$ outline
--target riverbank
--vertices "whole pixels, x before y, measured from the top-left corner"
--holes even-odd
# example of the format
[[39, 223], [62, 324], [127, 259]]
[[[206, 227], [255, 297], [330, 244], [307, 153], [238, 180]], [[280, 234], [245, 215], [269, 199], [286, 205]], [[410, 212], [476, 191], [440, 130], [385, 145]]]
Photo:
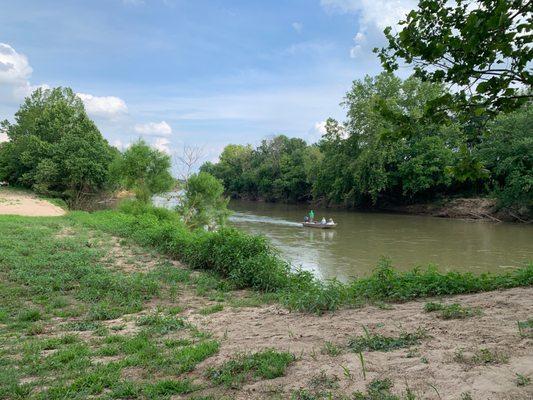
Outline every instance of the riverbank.
[[453, 198], [430, 203], [415, 204], [409, 205], [382, 207], [382, 210], [390, 212], [397, 212], [416, 215], [425, 215], [442, 218], [448, 218], [474, 220], [482, 220], [492, 222], [507, 222], [532, 223], [531, 215], [527, 215], [527, 210], [512, 210], [508, 208], [498, 208], [496, 199], [486, 198]]
[[[280, 305], [273, 293], [234, 289], [234, 282], [207, 271], [193, 271], [147, 244], [140, 245], [136, 236], [123, 226], [129, 219], [123, 215], [109, 221], [109, 213], [76, 214], [52, 218], [0, 217], [0, 266], [2, 298], [0, 317], [0, 334], [3, 345], [0, 378], [0, 398], [105, 398], [154, 399], [186, 398], [207, 399], [300, 399], [390, 398], [385, 393], [394, 393], [398, 398], [437, 399], [525, 399], [532, 394], [533, 287], [526, 287], [449, 297], [435, 297], [401, 303], [386, 303], [376, 300], [321, 315], [293, 312]], [[426, 311], [428, 302], [448, 304], [460, 303], [447, 311]], [[354, 392], [371, 393], [375, 397], [354, 397]], [[108, 221], [107, 229], [99, 229], [97, 222]], [[368, 290], [378, 290], [383, 293], [384, 287], [367, 286]], [[389, 294], [397, 293], [392, 285]]]

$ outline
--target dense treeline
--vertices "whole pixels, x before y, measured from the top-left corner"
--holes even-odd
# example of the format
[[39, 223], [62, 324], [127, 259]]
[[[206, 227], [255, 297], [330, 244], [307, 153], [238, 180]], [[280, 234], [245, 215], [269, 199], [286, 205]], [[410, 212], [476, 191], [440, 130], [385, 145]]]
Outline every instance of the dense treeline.
[[217, 164], [205, 163], [201, 169], [221, 178], [230, 196], [284, 202], [311, 201], [325, 205], [352, 207], [371, 207], [427, 201], [444, 196], [497, 195], [503, 205], [526, 209], [533, 206], [533, 109], [527, 105], [511, 113], [501, 115], [489, 121], [481, 118], [452, 115], [448, 118], [437, 120], [421, 118], [428, 103], [445, 95], [446, 91], [442, 85], [423, 81], [414, 77], [403, 80], [389, 73], [383, 73], [377, 76], [355, 81], [342, 103], [347, 111], [347, 117], [343, 124], [328, 118], [325, 133], [317, 144], [307, 145], [304, 140], [281, 135], [264, 141], [255, 149], [250, 146], [230, 145], [225, 148]]

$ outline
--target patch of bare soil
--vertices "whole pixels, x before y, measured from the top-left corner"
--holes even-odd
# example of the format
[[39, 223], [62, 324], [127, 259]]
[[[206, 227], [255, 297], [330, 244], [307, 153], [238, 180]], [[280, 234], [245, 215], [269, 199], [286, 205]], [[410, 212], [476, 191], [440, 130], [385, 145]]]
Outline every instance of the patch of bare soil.
[[[483, 315], [460, 320], [441, 320], [433, 313], [424, 313], [424, 300], [394, 305], [389, 311], [370, 306], [359, 309], [344, 310], [321, 316], [287, 312], [278, 306], [224, 310], [196, 322], [201, 327], [212, 332], [221, 342], [221, 354], [205, 361], [202, 368], [220, 364], [236, 353], [271, 348], [292, 352], [299, 358], [288, 370], [285, 377], [249, 384], [230, 394], [234, 399], [270, 399], [273, 390], [281, 392], [281, 398], [287, 398], [291, 390], [313, 387], [322, 371], [336, 383], [336, 392], [347, 395], [364, 388], [373, 379], [391, 378], [397, 391], [403, 391], [408, 387], [423, 399], [460, 399], [463, 392], [470, 392], [474, 399], [533, 399], [533, 385], [521, 387], [516, 385], [517, 374], [533, 376], [533, 339], [519, 336], [516, 320], [526, 320], [533, 316], [533, 288], [517, 288], [504, 291], [458, 296], [444, 300], [482, 309]], [[421, 345], [387, 352], [363, 352], [367, 376], [364, 380], [359, 356], [346, 347], [351, 336], [364, 335], [364, 327], [371, 332], [397, 337], [401, 332], [413, 332], [420, 328], [425, 329], [429, 337], [421, 340]], [[456, 351], [473, 351], [484, 348], [504, 353], [509, 358], [508, 362], [500, 364], [470, 365], [456, 361]], [[334, 357], [324, 351], [325, 341], [332, 342], [343, 351]]]
[[33, 195], [26, 193], [0, 188], [0, 215], [11, 215], [34, 216], [60, 216], [65, 214], [65, 210], [45, 200], [40, 199]]

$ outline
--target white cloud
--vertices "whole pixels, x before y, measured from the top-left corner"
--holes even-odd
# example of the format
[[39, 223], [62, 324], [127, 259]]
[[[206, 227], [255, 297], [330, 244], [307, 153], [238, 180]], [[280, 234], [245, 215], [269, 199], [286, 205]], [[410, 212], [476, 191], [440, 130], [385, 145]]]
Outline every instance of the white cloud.
[[170, 154], [171, 152], [169, 147], [170, 143], [170, 142], [168, 139], [164, 138], [157, 138], [153, 144], [153, 147], [165, 153]]
[[299, 22], [293, 22], [292, 25], [293, 29], [299, 34], [302, 33], [303, 29], [303, 23]]
[[319, 121], [314, 123], [313, 128], [311, 128], [308, 132], [307, 136], [305, 139], [310, 143], [317, 143], [326, 132], [326, 122], [325, 120], [323, 121]]
[[128, 142], [124, 143], [121, 139], [117, 139], [112, 142], [112, 144], [113, 146], [122, 151], [128, 148], [131, 144], [132, 143]]
[[321, 0], [322, 7], [329, 12], [348, 13], [356, 15], [359, 23], [359, 29], [354, 38], [355, 43], [350, 52], [351, 57], [354, 58], [363, 51], [371, 51], [373, 47], [378, 47], [384, 44], [384, 38], [383, 31], [386, 27], [390, 26], [397, 30], [399, 21], [405, 19], [406, 14], [417, 7], [417, 0]]
[[172, 128], [166, 121], [162, 121], [158, 123], [154, 122], [151, 122], [143, 124], [136, 124], [134, 128], [135, 132], [139, 134], [145, 135], [162, 136], [170, 136], [172, 133]]
[[33, 91], [36, 87], [31, 86], [29, 80], [33, 71], [30, 65], [27, 57], [23, 54], [19, 53], [11, 46], [5, 43], [0, 43], [0, 100], [5, 100], [9, 102], [18, 102]]
[[4, 43], [0, 43], [0, 83], [12, 85], [23, 85], [27, 83], [33, 71], [26, 56], [15, 51], [14, 48], [9, 45]]
[[108, 118], [113, 118], [119, 115], [127, 113], [128, 111], [125, 101], [120, 98], [113, 96], [103, 96], [101, 97], [83, 93], [77, 93], [77, 95], [84, 103], [87, 113], [93, 116]]

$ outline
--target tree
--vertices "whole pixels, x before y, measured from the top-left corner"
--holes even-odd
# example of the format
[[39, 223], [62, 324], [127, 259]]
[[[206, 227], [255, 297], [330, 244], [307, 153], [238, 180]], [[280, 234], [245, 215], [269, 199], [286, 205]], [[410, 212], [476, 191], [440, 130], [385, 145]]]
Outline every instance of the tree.
[[170, 156], [158, 150], [150, 147], [144, 140], [140, 139], [134, 143], [121, 155], [116, 160], [113, 167], [122, 186], [135, 192], [136, 198], [144, 202], [149, 202], [151, 197], [155, 194], [162, 193], [171, 190], [174, 185], [174, 179], [170, 173], [171, 163]]
[[198, 174], [194, 174], [189, 177], [187, 188], [177, 209], [182, 216], [186, 225], [192, 229], [207, 227], [210, 229], [224, 224], [229, 214], [227, 207], [229, 199], [224, 197], [224, 187], [221, 181], [206, 172], [199, 172]]
[[404, 21], [400, 21], [401, 31], [394, 35], [390, 26], [384, 31], [388, 41], [388, 47], [373, 50], [379, 54], [382, 64], [387, 71], [393, 71], [399, 68], [398, 60], [403, 60], [409, 64], [413, 64], [416, 76], [429, 81], [448, 84], [458, 89], [454, 94], [445, 93], [433, 102], [427, 111], [434, 113], [437, 108], [454, 108], [458, 111], [467, 106], [469, 112], [479, 116], [486, 110], [497, 112], [517, 109], [530, 98], [533, 76], [530, 71], [533, 50], [531, 46], [533, 22], [533, 1], [526, 0], [420, 0], [417, 9], [410, 12]]
[[15, 115], [15, 122], [12, 124], [7, 121], [2, 122], [2, 129], [7, 133], [9, 140], [0, 147], [0, 178], [15, 184], [31, 188], [41, 193], [65, 198], [72, 207], [78, 207], [106, 188], [109, 176], [109, 166], [113, 158], [114, 151], [87, 115], [82, 102], [70, 88], [59, 88], [50, 89], [37, 89], [27, 98]]
[[522, 214], [533, 214], [533, 106], [529, 105], [508, 115], [500, 115], [488, 125], [486, 133], [476, 152], [478, 157], [482, 160], [491, 174], [493, 188], [502, 206], [527, 209]]

